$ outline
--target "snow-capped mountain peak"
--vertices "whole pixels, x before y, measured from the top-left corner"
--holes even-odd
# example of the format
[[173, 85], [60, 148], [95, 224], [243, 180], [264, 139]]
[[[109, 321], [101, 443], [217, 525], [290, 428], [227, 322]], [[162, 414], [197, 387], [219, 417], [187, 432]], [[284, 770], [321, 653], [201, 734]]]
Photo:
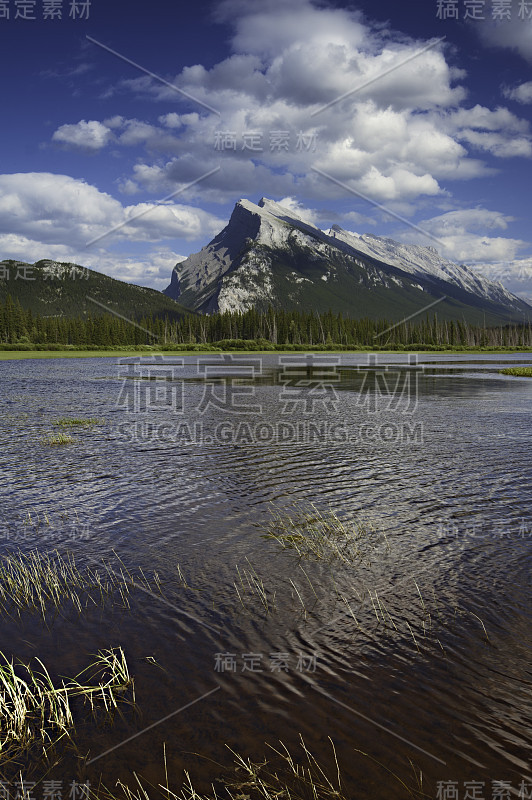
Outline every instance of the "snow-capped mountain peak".
[[389, 238], [347, 231], [335, 224], [326, 232], [307, 221], [294, 210], [263, 196], [257, 205], [244, 197], [236, 203], [227, 226], [199, 252], [176, 265], [166, 294], [190, 307], [204, 312], [231, 310], [242, 311], [252, 307], [302, 307], [340, 311], [352, 315], [394, 319], [430, 305], [431, 298], [441, 300], [437, 313], [452, 319], [468, 318], [477, 322], [488, 316], [494, 322], [530, 318], [532, 311], [528, 305], [498, 284], [481, 277], [470, 268], [456, 264], [442, 257], [434, 247], [400, 243]]
[[408, 273], [419, 276], [429, 276], [452, 283], [465, 290], [479, 294], [487, 299], [499, 301], [511, 301], [515, 297], [499, 283], [491, 281], [482, 277], [471, 268], [456, 264], [442, 257], [434, 247], [400, 243], [390, 238], [366, 234], [361, 235], [343, 230], [340, 226], [334, 225], [327, 233], [333, 238], [341, 241], [357, 251], [399, 268]]

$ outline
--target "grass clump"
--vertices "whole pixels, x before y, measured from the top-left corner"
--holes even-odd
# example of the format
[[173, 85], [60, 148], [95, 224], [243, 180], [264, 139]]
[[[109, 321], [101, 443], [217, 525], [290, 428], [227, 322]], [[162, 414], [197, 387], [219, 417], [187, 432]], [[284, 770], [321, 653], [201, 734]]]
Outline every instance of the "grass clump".
[[[216, 783], [222, 786], [220, 795], [215, 787], [207, 794], [196, 791], [189, 773], [185, 770], [185, 783], [177, 793], [170, 788], [165, 749], [165, 783], [155, 786], [144, 781], [135, 773], [136, 786], [132, 788], [119, 780], [116, 784], [122, 789], [124, 800], [151, 800], [150, 787], [158, 797], [162, 791], [164, 800], [219, 800], [223, 797], [227, 800], [347, 800], [354, 796], [352, 792], [345, 788], [333, 740], [328, 737], [332, 749], [333, 763], [328, 770], [311, 753], [300, 734], [300, 747], [302, 752], [294, 755], [281, 740], [278, 746], [267, 745], [272, 755], [270, 761], [266, 758], [258, 762], [238, 754], [226, 745], [234, 757], [233, 769], [222, 775]], [[401, 786], [402, 796], [426, 800], [431, 797], [424, 792], [422, 773], [409, 761], [410, 766], [414, 771], [414, 782], [410, 785], [384, 765], [369, 756], [378, 765]], [[99, 800], [117, 800], [114, 793], [105, 791]], [[368, 756], [365, 752], [354, 750], [364, 757]]]
[[54, 434], [50, 433], [40, 441], [42, 444], [48, 446], [61, 446], [68, 445], [74, 443], [74, 438], [70, 434], [66, 434], [62, 432], [58, 432], [60, 433]]
[[[302, 800], [348, 800], [348, 795], [343, 793], [340, 772], [333, 743], [330, 739], [335, 761], [334, 778], [329, 777], [324, 769], [310, 752], [301, 737], [301, 744], [304, 754], [303, 758], [295, 758], [281, 741], [278, 749], [269, 745], [278, 765], [273, 766], [267, 759], [258, 763], [236, 753], [228, 747], [234, 758], [234, 769], [220, 780], [223, 787], [223, 795], [218, 794], [215, 788], [208, 794], [198, 793], [195, 788], [188, 772], [185, 772], [185, 782], [178, 794], [170, 788], [165, 754], [165, 767], [166, 783], [155, 786], [142, 781], [134, 772], [137, 785], [134, 789], [118, 780], [117, 784], [121, 789], [126, 800], [151, 800], [150, 787], [159, 796], [162, 789], [164, 800], [221, 800], [222, 796], [228, 800]], [[116, 800], [116, 795], [107, 791], [101, 800]]]
[[[75, 728], [72, 701], [76, 698], [81, 698], [89, 704], [94, 715], [102, 705], [106, 714], [113, 714], [129, 687], [133, 689], [132, 703], [134, 699], [133, 680], [130, 675], [123, 650], [119, 648], [98, 651], [93, 663], [74, 678], [69, 680], [63, 678], [55, 684], [41, 659], [35, 659], [35, 664], [15, 663], [0, 652], [0, 766], [10, 762], [36, 744], [41, 745], [45, 751], [65, 736], [70, 738]], [[85, 682], [88, 677], [91, 683]]]
[[248, 604], [247, 600], [251, 598], [259, 600], [266, 614], [271, 613], [276, 610], [276, 592], [271, 593], [266, 587], [263, 580], [246, 557], [248, 568], [240, 568], [236, 565], [238, 580], [233, 583], [238, 597], [239, 602], [244, 610], [248, 610]]
[[301, 558], [330, 562], [337, 560], [347, 564], [358, 563], [363, 557], [359, 544], [374, 529], [369, 525], [359, 520], [352, 523], [343, 522], [333, 510], [321, 511], [313, 503], [307, 505], [295, 505], [293, 513], [289, 514], [279, 509], [273, 509], [273, 519], [268, 525], [264, 538], [273, 539], [284, 549], [294, 549]]
[[[280, 761], [280, 767], [273, 769], [266, 759], [258, 764], [235, 753], [235, 777], [224, 781], [231, 800], [242, 798], [272, 800], [285, 797], [294, 800], [304, 800], [308, 798], [316, 798], [320, 800], [347, 800], [347, 796], [343, 793], [340, 772], [333, 743], [330, 739], [335, 761], [336, 773], [334, 779], [329, 777], [323, 768], [309, 750], [301, 737], [300, 742], [305, 757], [300, 760], [293, 756], [284, 743], [280, 742], [279, 749], [270, 746], [271, 750]], [[182, 793], [182, 800], [204, 800], [193, 792], [189, 778], [189, 785]]]
[[499, 371], [502, 374], [509, 375], [519, 377], [532, 377], [532, 367], [517, 367], [513, 368], [507, 368]]
[[[138, 585], [129, 572], [124, 576], [122, 569], [118, 572], [105, 563], [101, 563], [101, 569], [78, 568], [73, 555], [62, 556], [56, 550], [52, 555], [36, 551], [24, 552], [18, 551], [3, 557], [0, 563], [0, 612], [10, 616], [20, 615], [23, 610], [39, 611], [44, 619], [48, 609], [59, 610], [65, 603], [69, 603], [80, 613], [87, 604], [104, 605], [108, 596], [118, 592], [124, 604], [129, 607], [128, 597], [131, 587]], [[146, 578], [141, 586], [153, 590]]]
[[102, 424], [103, 421], [98, 418], [74, 418], [64, 417], [56, 420], [52, 423], [54, 427], [61, 429], [56, 432], [49, 432], [41, 440], [42, 444], [48, 446], [63, 446], [75, 443], [75, 438], [66, 431], [76, 428], [93, 428], [94, 426]]
[[102, 424], [102, 420], [98, 418], [73, 418], [63, 417], [65, 418], [60, 418], [54, 421], [53, 425], [57, 427], [69, 428], [74, 427], [92, 427], [97, 425]]

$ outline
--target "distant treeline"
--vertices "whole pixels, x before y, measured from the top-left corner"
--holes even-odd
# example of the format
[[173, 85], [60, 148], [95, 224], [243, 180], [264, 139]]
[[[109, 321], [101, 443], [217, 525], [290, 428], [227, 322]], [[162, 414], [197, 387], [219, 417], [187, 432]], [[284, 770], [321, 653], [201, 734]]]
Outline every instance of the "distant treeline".
[[404, 347], [414, 349], [421, 346], [438, 348], [457, 347], [532, 348], [532, 328], [530, 324], [486, 328], [470, 325], [463, 321], [441, 321], [436, 316], [394, 324], [386, 320], [352, 319], [341, 314], [275, 310], [271, 307], [266, 313], [253, 310], [242, 313], [219, 313], [201, 316], [192, 313], [177, 320], [154, 317], [138, 319], [135, 324], [111, 315], [67, 317], [48, 317], [35, 314], [22, 308], [19, 302], [8, 296], [3, 304], [0, 300], [0, 347], [18, 346], [25, 349], [33, 345], [41, 347], [65, 346], [107, 348], [149, 345], [161, 348], [214, 345], [224, 349], [304, 349], [310, 347], [320, 349], [347, 349], [359, 347]]

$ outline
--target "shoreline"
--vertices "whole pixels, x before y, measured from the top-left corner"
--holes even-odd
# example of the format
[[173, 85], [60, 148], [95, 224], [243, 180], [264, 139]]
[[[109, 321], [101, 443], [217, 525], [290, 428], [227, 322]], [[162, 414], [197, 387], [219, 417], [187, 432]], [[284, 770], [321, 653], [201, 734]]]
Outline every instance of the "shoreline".
[[492, 348], [450, 349], [407, 350], [397, 349], [389, 350], [385, 349], [379, 350], [369, 349], [333, 350], [310, 349], [304, 350], [234, 350], [230, 349], [222, 351], [218, 348], [195, 350], [127, 350], [110, 348], [109, 350], [0, 350], [0, 361], [21, 360], [71, 358], [102, 358], [148, 356], [152, 355], [173, 356], [195, 356], [231, 353], [241, 355], [250, 355], [280, 354], [289, 353], [293, 355], [324, 354], [344, 355], [359, 354], [418, 354], [422, 355], [453, 354], [476, 355], [482, 354], [521, 355], [532, 354], [532, 348]]

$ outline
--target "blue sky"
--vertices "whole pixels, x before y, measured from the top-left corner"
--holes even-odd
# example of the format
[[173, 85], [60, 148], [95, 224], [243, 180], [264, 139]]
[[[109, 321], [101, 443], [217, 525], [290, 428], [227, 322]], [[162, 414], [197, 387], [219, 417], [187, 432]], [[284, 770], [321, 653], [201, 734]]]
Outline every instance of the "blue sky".
[[69, 260], [142, 285], [165, 288], [175, 262], [200, 249], [226, 224], [235, 202], [243, 196], [257, 203], [262, 195], [283, 202], [324, 229], [335, 223], [345, 228], [436, 247], [445, 257], [471, 266], [532, 301], [532, 234], [530, 222], [532, 75], [532, 0], [445, 0], [332, 2], [304, 0], [229, 0], [188, 3], [153, 0], [150, 4], [129, 0], [68, 0], [0, 0], [0, 60], [2, 64], [2, 147], [0, 151], [0, 258]]

